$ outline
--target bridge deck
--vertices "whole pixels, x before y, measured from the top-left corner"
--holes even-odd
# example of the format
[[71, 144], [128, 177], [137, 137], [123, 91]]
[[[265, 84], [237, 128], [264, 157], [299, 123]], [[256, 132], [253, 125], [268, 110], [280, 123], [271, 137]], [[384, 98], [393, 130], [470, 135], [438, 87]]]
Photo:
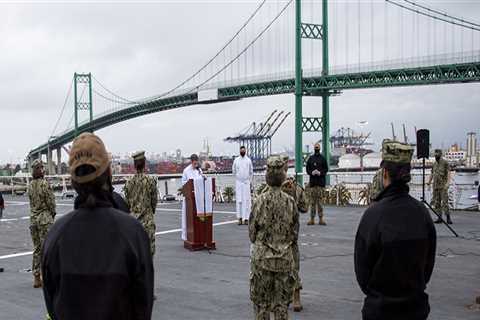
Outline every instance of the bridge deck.
[[[156, 217], [157, 227], [157, 254], [154, 261], [156, 270], [155, 289], [158, 299], [154, 306], [154, 319], [176, 319], [180, 320], [197, 319], [239, 320], [252, 319], [252, 308], [249, 298], [249, 244], [246, 225], [239, 227], [234, 222], [233, 205], [216, 205], [215, 222], [224, 224], [217, 226], [215, 233], [218, 249], [210, 254], [203, 252], [193, 253], [183, 250], [179, 232], [171, 231], [180, 227], [180, 204], [159, 204]], [[303, 299], [305, 310], [299, 314], [292, 314], [293, 319], [359, 319], [363, 296], [356, 283], [353, 271], [353, 246], [354, 236], [363, 208], [344, 208], [330, 207], [325, 210], [328, 226], [305, 226], [307, 215], [302, 215], [300, 244], [302, 257], [301, 272], [304, 284]], [[23, 271], [30, 268], [31, 256], [4, 257], [13, 253], [29, 252], [32, 248], [28, 228], [28, 205], [26, 197], [14, 197], [6, 196], [5, 220], [0, 221], [0, 267], [5, 268], [5, 272], [0, 274], [1, 289], [0, 300], [0, 319], [5, 320], [34, 320], [43, 319], [45, 312], [41, 290], [31, 288], [32, 281], [31, 274]], [[479, 242], [453, 238], [444, 226], [438, 226], [438, 254], [448, 254], [438, 256], [434, 275], [428, 289], [431, 299], [432, 312], [430, 318], [436, 320], [459, 319], [470, 320], [479, 319], [480, 311], [469, 310], [466, 305], [472, 302], [474, 295], [480, 295], [480, 251]], [[479, 224], [480, 217], [478, 213], [459, 212], [454, 214], [455, 228], [461, 234], [469, 237], [480, 236]], [[70, 200], [58, 201], [58, 213], [63, 214], [71, 210], [72, 204]]]
[[[316, 75], [312, 74], [308, 77], [304, 77], [302, 81], [302, 89], [305, 95], [317, 95], [323, 92], [353, 89], [410, 86], [461, 83], [476, 82], [480, 81], [480, 61], [474, 59], [479, 59], [474, 55], [473, 62], [437, 65], [403, 68], [345, 73], [325, 76], [320, 73]], [[85, 132], [92, 132], [120, 122], [153, 113], [198, 104], [219, 103], [243, 98], [293, 93], [295, 89], [295, 82], [294, 78], [262, 80], [256, 79], [238, 85], [230, 84], [218, 88], [218, 99], [206, 101], [199, 101], [197, 90], [193, 89], [189, 92], [144, 102], [110, 113], [102, 115], [92, 121], [81, 124], [78, 129], [78, 134]], [[35, 158], [40, 154], [46, 154], [50, 151], [59, 148], [73, 140], [76, 132], [72, 129], [52, 139], [48, 142], [30, 151], [29, 158]]]

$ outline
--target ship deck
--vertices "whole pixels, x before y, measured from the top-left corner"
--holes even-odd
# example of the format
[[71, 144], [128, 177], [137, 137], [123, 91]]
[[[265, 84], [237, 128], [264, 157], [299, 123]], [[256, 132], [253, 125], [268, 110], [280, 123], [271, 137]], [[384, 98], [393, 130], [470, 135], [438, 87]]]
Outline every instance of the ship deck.
[[[209, 252], [190, 252], [184, 249], [177, 230], [180, 226], [180, 205], [176, 203], [158, 205], [156, 216], [157, 230], [157, 253], [154, 258], [155, 272], [155, 292], [158, 298], [154, 306], [153, 319], [168, 319], [237, 320], [253, 319], [252, 305], [249, 299], [249, 244], [247, 226], [236, 226], [234, 204], [215, 204], [215, 235], [217, 250]], [[304, 286], [302, 293], [304, 312], [291, 314], [291, 319], [327, 319], [331, 320], [360, 319], [363, 296], [356, 282], [353, 267], [353, 247], [355, 231], [364, 208], [358, 207], [326, 207], [327, 226], [306, 226], [307, 215], [301, 215], [300, 245], [301, 255], [301, 274]], [[430, 319], [440, 320], [455, 319], [472, 320], [480, 318], [480, 311], [467, 307], [480, 292], [480, 213], [455, 212], [453, 226], [463, 238], [455, 238], [443, 225], [438, 225], [438, 246], [435, 270], [428, 289], [432, 309]], [[32, 246], [29, 233], [28, 200], [23, 196], [5, 196], [7, 208], [0, 223], [0, 266], [6, 270], [0, 274], [0, 320], [34, 320], [45, 319], [46, 312], [41, 290], [32, 288], [32, 277], [30, 271]], [[72, 200], [58, 200], [58, 214], [64, 214], [72, 209]]]

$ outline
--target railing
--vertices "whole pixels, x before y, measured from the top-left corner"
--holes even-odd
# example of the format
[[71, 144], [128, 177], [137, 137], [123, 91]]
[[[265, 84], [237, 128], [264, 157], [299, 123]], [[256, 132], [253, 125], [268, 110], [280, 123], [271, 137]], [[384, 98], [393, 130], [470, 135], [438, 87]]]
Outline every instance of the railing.
[[[375, 173], [373, 170], [368, 172], [330, 172], [329, 175], [331, 185], [326, 188], [330, 195], [329, 200], [331, 204], [338, 205], [343, 203], [340, 190], [344, 190], [348, 192], [350, 197], [346, 203], [350, 205], [365, 205], [369, 202], [365, 199], [365, 193], [371, 182]], [[467, 177], [454, 175], [449, 191], [450, 208], [460, 210], [478, 208], [477, 202], [474, 197], [477, 193], [479, 176], [472, 175]], [[151, 174], [157, 181], [157, 185], [161, 196], [168, 194], [177, 195], [178, 190], [181, 186], [181, 174]], [[31, 181], [31, 177], [6, 176], [7, 177], [0, 177], [0, 191], [16, 193], [24, 193], [27, 189], [28, 185]], [[218, 195], [217, 199], [223, 201], [223, 195], [227, 187], [235, 188], [235, 180], [233, 174], [215, 174], [207, 173], [206, 175], [216, 178], [216, 194]], [[67, 192], [70, 188], [70, 175], [45, 176], [54, 189], [63, 193]], [[410, 184], [410, 194], [414, 197], [420, 200], [422, 196], [422, 175], [418, 173], [412, 173], [412, 180]], [[115, 174], [113, 177], [113, 182], [117, 187], [117, 191], [122, 191], [121, 185], [127, 180], [133, 176], [133, 174]], [[254, 173], [253, 187], [256, 188], [265, 181], [265, 177], [264, 173]], [[425, 201], [431, 201], [432, 193], [431, 189], [425, 186]], [[307, 186], [309, 176], [305, 176], [305, 181]], [[332, 194], [337, 197], [332, 202]]]

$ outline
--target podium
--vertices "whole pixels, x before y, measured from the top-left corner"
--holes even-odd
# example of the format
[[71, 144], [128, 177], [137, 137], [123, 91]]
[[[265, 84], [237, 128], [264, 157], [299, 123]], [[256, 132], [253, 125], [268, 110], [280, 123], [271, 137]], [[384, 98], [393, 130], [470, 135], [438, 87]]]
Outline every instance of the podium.
[[[191, 251], [197, 251], [206, 249], [208, 250], [212, 250], [216, 249], [214, 240], [213, 239], [213, 212], [197, 213], [197, 208], [194, 187], [194, 182], [191, 178], [183, 187], [183, 194], [185, 198], [186, 212], [187, 238], [184, 242], [184, 248], [185, 248]], [[215, 186], [215, 179], [212, 178], [212, 195], [214, 194]]]

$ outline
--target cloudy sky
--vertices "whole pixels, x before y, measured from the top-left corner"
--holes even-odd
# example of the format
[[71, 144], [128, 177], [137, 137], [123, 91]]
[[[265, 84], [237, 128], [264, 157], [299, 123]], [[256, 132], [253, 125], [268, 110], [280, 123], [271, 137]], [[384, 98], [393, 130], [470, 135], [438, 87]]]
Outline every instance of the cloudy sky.
[[[191, 74], [216, 53], [239, 28], [261, 1], [189, 1], [93, 2], [5, 2], [0, 0], [0, 72], [2, 79], [0, 86], [0, 163], [20, 160], [32, 149], [48, 139], [59, 116], [74, 72], [89, 72], [110, 89], [124, 97], [138, 99], [166, 92]], [[407, 127], [407, 133], [413, 140], [414, 128], [430, 128], [433, 146], [446, 147], [455, 142], [465, 144], [466, 132], [480, 132], [480, 84], [456, 85], [343, 91], [341, 95], [331, 99], [331, 132], [343, 126], [370, 133], [376, 149], [383, 137], [391, 136], [390, 122], [394, 122], [398, 135], [404, 122]], [[386, 59], [403, 59], [424, 54], [462, 52], [480, 49], [480, 32], [464, 32], [438, 23], [419, 20], [390, 6], [387, 10], [383, 1], [335, 1], [331, 7], [331, 65], [342, 66], [363, 63], [379, 64]], [[199, 152], [204, 140], [208, 137], [214, 153], [234, 153], [238, 146], [222, 141], [225, 137], [235, 135], [253, 121], [260, 121], [274, 109], [294, 111], [294, 95], [283, 95], [248, 99], [221, 104], [195, 106], [154, 114], [131, 120], [97, 131], [111, 151], [122, 155], [140, 149], [155, 153], [168, 152], [180, 148], [184, 153]], [[288, 35], [282, 34], [273, 47], [260, 43], [253, 60], [257, 67], [252, 72], [256, 75], [276, 69], [274, 60], [268, 50], [289, 46], [277, 59], [278, 71], [291, 68], [293, 46], [288, 45]], [[480, 22], [480, 3], [476, 1], [422, 1], [427, 5], [476, 22]], [[286, 2], [270, 0], [253, 27], [245, 31], [244, 40], [233, 43], [239, 46], [248, 41]], [[273, 139], [273, 150], [278, 151], [294, 148], [294, 120], [291, 116]], [[306, 97], [304, 101], [304, 116], [321, 116], [321, 99]], [[306, 65], [317, 66], [320, 44], [304, 43]], [[318, 5], [305, 3], [304, 18], [318, 22]], [[73, 106], [70, 101], [58, 128], [66, 127], [72, 115]], [[291, 10], [270, 39], [287, 28], [292, 16]], [[108, 105], [100, 100], [94, 100], [96, 113], [108, 109]], [[312, 143], [319, 135], [304, 134], [304, 144]], [[236, 52], [234, 47], [227, 54], [226, 60]], [[360, 127], [358, 121], [368, 121], [368, 125]], [[227, 76], [234, 78], [236, 70]], [[360, 24], [354, 19], [362, 16]]]

